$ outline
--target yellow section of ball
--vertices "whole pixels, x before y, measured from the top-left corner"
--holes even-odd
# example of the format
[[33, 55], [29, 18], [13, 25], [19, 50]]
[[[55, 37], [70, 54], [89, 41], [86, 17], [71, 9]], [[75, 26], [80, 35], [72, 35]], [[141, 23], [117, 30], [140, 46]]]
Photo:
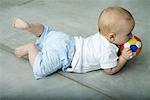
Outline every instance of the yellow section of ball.
[[136, 44], [137, 41], [134, 37], [132, 38], [127, 42], [131, 44], [129, 45], [133, 45]]

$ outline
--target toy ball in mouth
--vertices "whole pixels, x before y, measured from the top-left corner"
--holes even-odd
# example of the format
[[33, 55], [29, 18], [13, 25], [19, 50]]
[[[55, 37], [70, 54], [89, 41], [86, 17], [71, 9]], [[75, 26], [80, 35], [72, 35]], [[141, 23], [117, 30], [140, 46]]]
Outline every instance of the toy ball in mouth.
[[121, 51], [125, 48], [130, 48], [132, 52], [136, 52], [136, 56], [137, 55], [141, 52], [142, 47], [142, 43], [141, 39], [136, 36], [133, 36], [128, 42], [120, 46], [120, 51]]

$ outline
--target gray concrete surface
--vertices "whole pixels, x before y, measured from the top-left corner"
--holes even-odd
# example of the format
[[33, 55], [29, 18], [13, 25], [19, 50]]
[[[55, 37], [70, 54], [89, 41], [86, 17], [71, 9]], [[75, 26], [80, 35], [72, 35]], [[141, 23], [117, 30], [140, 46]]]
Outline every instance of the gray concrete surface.
[[[149, 59], [150, 55], [150, 39], [149, 41], [150, 33], [150, 12], [149, 14], [150, 8], [150, 0], [0, 0], [0, 100], [11, 99], [41, 99], [58, 99], [73, 100], [71, 99], [80, 100], [146, 100], [150, 99], [150, 63]], [[85, 74], [69, 73], [65, 73], [60, 71], [48, 77], [38, 81], [34, 79], [31, 67], [28, 62], [25, 58], [19, 59], [15, 57], [13, 52], [15, 48], [21, 45], [26, 43], [35, 41], [36, 38], [30, 33], [19, 30], [13, 29], [11, 26], [11, 22], [14, 17], [19, 17], [31, 22], [39, 22], [53, 27], [55, 30], [67, 32], [68, 34], [75, 35], [80, 35], [85, 37], [89, 35], [97, 32], [97, 21], [100, 11], [105, 7], [109, 6], [111, 5], [118, 5], [124, 7], [130, 11], [134, 16], [136, 21], [136, 25], [133, 33], [138, 36], [142, 39], [144, 44], [142, 52], [138, 57], [128, 62], [123, 70], [117, 74], [112, 76], [106, 75], [102, 70], [91, 72]]]

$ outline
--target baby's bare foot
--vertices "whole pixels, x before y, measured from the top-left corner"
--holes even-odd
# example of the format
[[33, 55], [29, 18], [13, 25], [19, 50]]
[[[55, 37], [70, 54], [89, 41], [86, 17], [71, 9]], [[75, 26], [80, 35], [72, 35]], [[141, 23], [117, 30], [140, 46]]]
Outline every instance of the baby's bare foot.
[[21, 46], [15, 49], [15, 55], [18, 57], [22, 57], [27, 55], [28, 53], [28, 45], [23, 45], [25, 46]]
[[19, 18], [17, 18], [13, 20], [12, 25], [14, 28], [23, 29], [28, 29], [29, 28], [29, 24], [21, 19]]

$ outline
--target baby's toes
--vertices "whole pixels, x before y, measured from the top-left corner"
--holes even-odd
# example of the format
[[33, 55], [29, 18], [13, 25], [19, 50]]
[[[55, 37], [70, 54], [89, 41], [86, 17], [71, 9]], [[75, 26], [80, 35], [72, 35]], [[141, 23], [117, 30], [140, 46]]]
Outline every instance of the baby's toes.
[[19, 49], [17, 49], [19, 48], [15, 49], [15, 53], [16, 57], [21, 57], [20, 53], [21, 53]]
[[23, 29], [25, 29], [29, 27], [28, 23], [22, 20], [22, 19], [17, 18], [13, 20], [12, 25], [14, 28]]
[[16, 28], [15, 27], [15, 20], [16, 22], [15, 18], [12, 23], [12, 27]]

